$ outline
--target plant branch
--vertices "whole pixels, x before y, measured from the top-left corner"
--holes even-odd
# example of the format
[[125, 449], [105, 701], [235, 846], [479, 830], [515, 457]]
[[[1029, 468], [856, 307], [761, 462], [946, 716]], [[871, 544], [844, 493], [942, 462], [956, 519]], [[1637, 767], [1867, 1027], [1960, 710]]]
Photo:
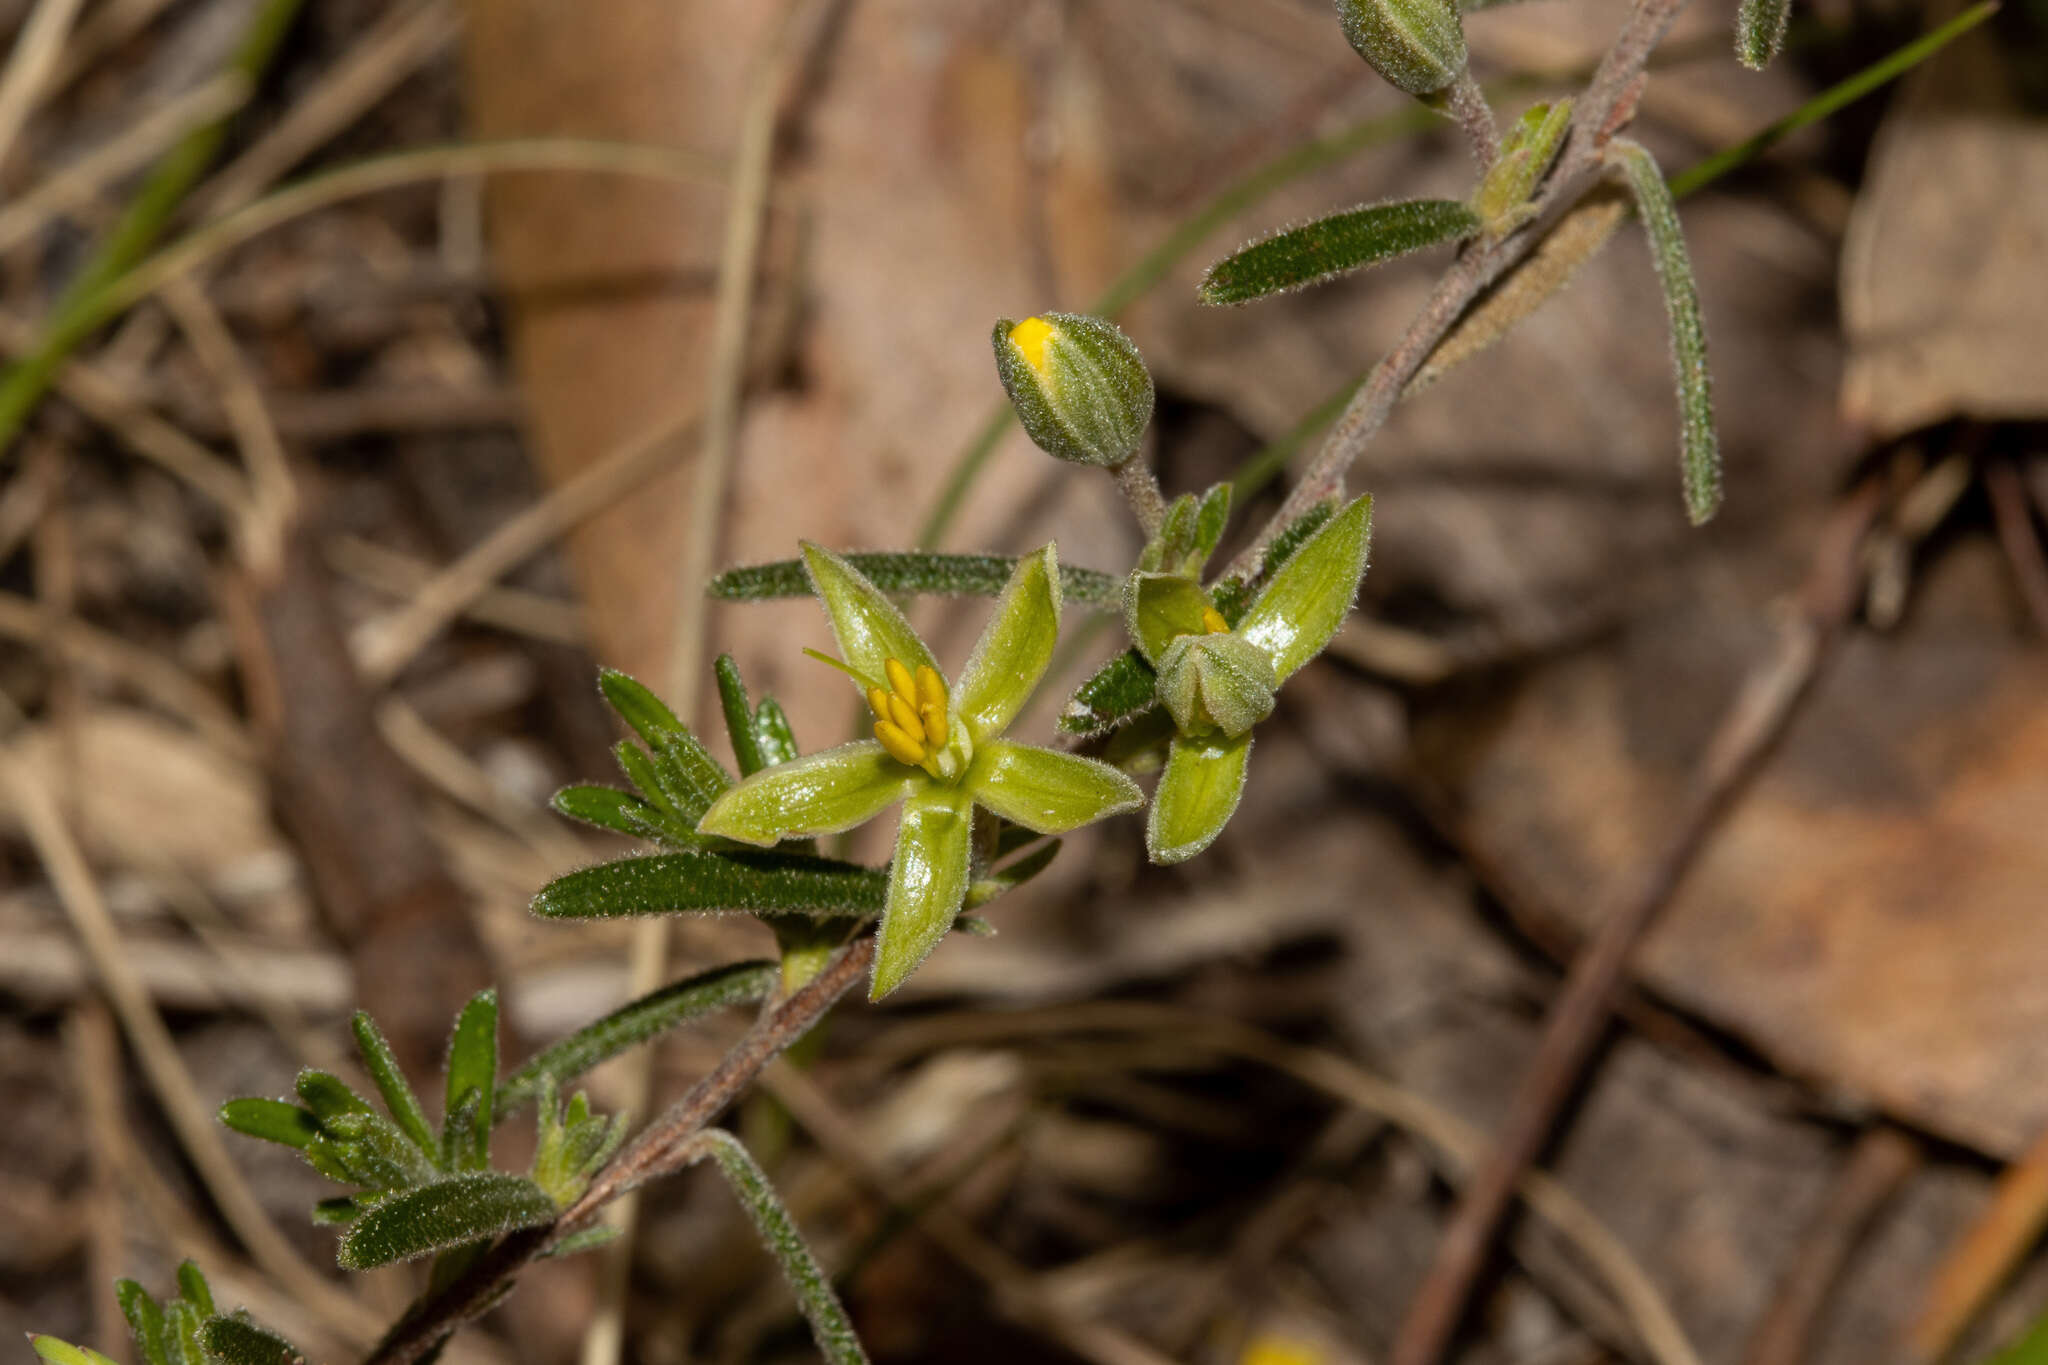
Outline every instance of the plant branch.
[[583, 1195], [552, 1224], [511, 1234], [497, 1243], [460, 1277], [407, 1312], [366, 1359], [363, 1365], [414, 1365], [457, 1328], [493, 1306], [517, 1271], [593, 1221], [605, 1204], [645, 1182], [682, 1169], [706, 1154], [694, 1138], [748, 1088], [762, 1069], [814, 1026], [872, 964], [875, 939], [865, 936], [841, 949], [809, 983], [767, 1009], [718, 1065], [658, 1119], [647, 1126], [604, 1168]]

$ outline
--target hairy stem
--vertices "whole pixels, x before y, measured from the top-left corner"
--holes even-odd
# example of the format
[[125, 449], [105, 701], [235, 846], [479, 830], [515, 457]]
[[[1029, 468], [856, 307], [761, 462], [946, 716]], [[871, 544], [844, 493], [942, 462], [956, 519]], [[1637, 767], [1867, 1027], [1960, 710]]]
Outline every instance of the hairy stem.
[[604, 1205], [638, 1185], [686, 1167], [708, 1153], [694, 1139], [749, 1086], [766, 1065], [806, 1033], [867, 970], [874, 958], [874, 938], [865, 936], [840, 950], [819, 974], [799, 990], [768, 1008], [714, 1069], [624, 1148], [600, 1173], [583, 1195], [552, 1224], [514, 1233], [501, 1240], [452, 1283], [414, 1305], [365, 1359], [364, 1365], [415, 1365], [458, 1327], [490, 1308], [519, 1269], [594, 1221]]
[[1166, 504], [1156, 476], [1141, 455], [1135, 455], [1111, 471], [1147, 538], [1155, 537], [1164, 525]]
[[1482, 173], [1491, 168], [1500, 155], [1499, 134], [1494, 112], [1482, 88], [1468, 69], [1463, 70], [1448, 92], [1447, 101], [1448, 111], [1464, 133]]

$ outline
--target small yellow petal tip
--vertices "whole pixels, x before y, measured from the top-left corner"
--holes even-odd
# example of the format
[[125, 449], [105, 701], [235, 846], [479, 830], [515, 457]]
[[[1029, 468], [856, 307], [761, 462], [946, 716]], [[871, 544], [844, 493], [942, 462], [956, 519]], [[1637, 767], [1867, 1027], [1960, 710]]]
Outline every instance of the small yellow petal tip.
[[1018, 349], [1026, 363], [1043, 378], [1046, 372], [1046, 346], [1054, 334], [1054, 327], [1042, 318], [1034, 316], [1019, 323], [1010, 330], [1009, 339]]

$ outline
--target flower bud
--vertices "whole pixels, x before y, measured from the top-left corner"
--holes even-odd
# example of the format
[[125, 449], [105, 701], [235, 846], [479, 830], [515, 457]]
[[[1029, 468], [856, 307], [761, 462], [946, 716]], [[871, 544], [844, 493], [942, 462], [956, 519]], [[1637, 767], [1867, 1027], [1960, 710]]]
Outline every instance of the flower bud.
[[1111, 321], [1085, 315], [1049, 313], [1014, 323], [1006, 319], [997, 322], [992, 337], [999, 376], [1027, 433], [1044, 451], [1069, 462], [1113, 467], [1122, 464], [1136, 452], [1153, 410], [1153, 382], [1135, 345]]
[[1337, 9], [1346, 37], [1354, 48], [1383, 78], [1411, 95], [1424, 96], [1450, 85], [1465, 68], [1468, 53], [1455, 0], [1337, 0]]
[[1273, 711], [1278, 678], [1271, 659], [1261, 648], [1233, 632], [1178, 635], [1160, 656], [1157, 692], [1183, 734], [1202, 734], [1218, 731], [1231, 738], [1242, 734]]

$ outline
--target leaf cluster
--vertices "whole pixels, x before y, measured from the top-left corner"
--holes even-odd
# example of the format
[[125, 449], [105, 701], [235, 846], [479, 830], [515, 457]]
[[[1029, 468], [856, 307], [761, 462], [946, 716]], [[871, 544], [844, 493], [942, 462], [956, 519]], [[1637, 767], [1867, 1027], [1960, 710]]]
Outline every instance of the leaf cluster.
[[[305, 1355], [279, 1334], [258, 1323], [244, 1310], [222, 1313], [217, 1309], [209, 1283], [196, 1263], [187, 1260], [177, 1270], [178, 1293], [160, 1302], [135, 1280], [123, 1279], [116, 1282], [116, 1298], [133, 1336], [141, 1365], [304, 1365]], [[37, 1356], [53, 1365], [116, 1365], [107, 1355], [45, 1335], [30, 1337]]]

